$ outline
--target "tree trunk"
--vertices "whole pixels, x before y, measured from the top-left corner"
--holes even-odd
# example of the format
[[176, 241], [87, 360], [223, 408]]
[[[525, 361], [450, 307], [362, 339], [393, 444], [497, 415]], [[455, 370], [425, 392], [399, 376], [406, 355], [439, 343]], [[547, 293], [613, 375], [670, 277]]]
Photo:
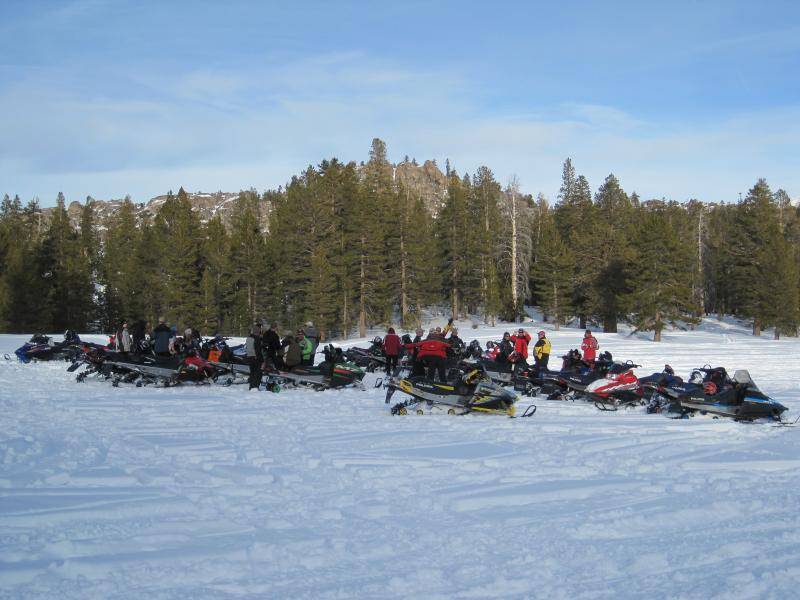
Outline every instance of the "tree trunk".
[[359, 309], [359, 336], [363, 338], [366, 336], [366, 286], [365, 257], [364, 250], [366, 243], [365, 239], [362, 235], [361, 242], [360, 271], [360, 279], [359, 300], [360, 304]]
[[553, 286], [554, 314], [554, 320], [555, 330], [558, 331], [560, 330], [560, 318], [558, 300], [558, 287], [554, 279]]
[[515, 192], [512, 192], [512, 200], [511, 223], [512, 227], [511, 262], [511, 287], [512, 301], [514, 313], [514, 320], [516, 321], [519, 313], [518, 306], [517, 273], [517, 225]]
[[404, 231], [401, 229], [400, 241], [401, 263], [401, 322], [404, 328], [408, 326], [408, 298], [406, 262]]
[[582, 314], [580, 315], [579, 316], [579, 327], [581, 330], [585, 330], [587, 326], [587, 319], [586, 315]]
[[604, 317], [603, 324], [603, 329], [604, 333], [617, 333], [617, 320], [616, 316], [610, 316], [608, 317]]
[[348, 328], [347, 307], [347, 292], [346, 289], [343, 293], [343, 299], [342, 320], [343, 332], [342, 330], [343, 338], [346, 339], [349, 332]]
[[761, 322], [759, 318], [755, 318], [753, 324], [753, 336], [760, 336], [761, 334]]
[[775, 340], [779, 340], [780, 338], [780, 331], [778, 326], [775, 326], [774, 333], [774, 338]]

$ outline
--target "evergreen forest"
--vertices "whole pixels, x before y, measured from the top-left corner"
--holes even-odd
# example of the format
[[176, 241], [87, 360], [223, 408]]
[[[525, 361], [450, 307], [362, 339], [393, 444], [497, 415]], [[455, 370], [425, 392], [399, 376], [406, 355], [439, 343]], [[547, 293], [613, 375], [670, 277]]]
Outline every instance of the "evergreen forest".
[[16, 196], [5, 195], [0, 206], [0, 332], [111, 331], [122, 318], [154, 321], [162, 314], [171, 323], [198, 328], [203, 334], [244, 334], [255, 319], [274, 320], [287, 329], [312, 320], [324, 338], [365, 335], [368, 327], [392, 324], [407, 329], [418, 325], [423, 310], [435, 305], [448, 314], [494, 323], [495, 319], [520, 320], [525, 305], [536, 305], [556, 328], [570, 322], [614, 332], [621, 321], [652, 334], [657, 342], [667, 326], [691, 327], [703, 314], [733, 315], [752, 324], [754, 336], [769, 327], [776, 335], [797, 335], [800, 303], [800, 213], [783, 189], [772, 190], [764, 179], [757, 180], [742, 200], [716, 204], [641, 199], [610, 173], [595, 191], [568, 158], [563, 164], [561, 189], [553, 202], [521, 193], [516, 180], [501, 184], [487, 166], [462, 175], [447, 163], [446, 192], [436, 212], [396, 179], [383, 142], [375, 138], [367, 162], [341, 162], [334, 157], [295, 175], [285, 187], [260, 194], [252, 189], [238, 195], [227, 227], [218, 215], [202, 223], [183, 189], [169, 195], [152, 216], [139, 217], [131, 200], [126, 200], [107, 225], [99, 228], [92, 200], [85, 203], [77, 229], [70, 221], [62, 194], [46, 220], [36, 199], [25, 204]]

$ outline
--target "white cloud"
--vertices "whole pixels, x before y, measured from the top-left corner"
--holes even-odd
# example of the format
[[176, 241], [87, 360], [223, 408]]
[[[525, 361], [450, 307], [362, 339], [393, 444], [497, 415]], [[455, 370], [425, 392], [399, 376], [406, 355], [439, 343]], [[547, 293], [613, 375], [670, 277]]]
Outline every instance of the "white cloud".
[[[800, 132], [800, 107], [742, 114], [734, 118], [687, 123], [654, 122], [611, 106], [571, 103], [554, 106], [532, 105], [527, 113], [505, 114], [492, 110], [480, 85], [469, 73], [443, 69], [413, 70], [355, 53], [333, 53], [280, 65], [272, 58], [245, 76], [210, 68], [181, 73], [127, 73], [132, 88], [127, 96], [82, 92], [67, 75], [38, 70], [16, 84], [0, 87], [0, 128], [5, 134], [0, 156], [0, 192], [19, 193], [26, 198], [37, 194], [47, 203], [61, 189], [71, 198], [118, 197], [130, 192], [138, 201], [180, 186], [204, 190], [277, 187], [303, 168], [333, 155], [343, 160], [364, 160], [372, 137], [381, 137], [388, 143], [390, 157], [449, 158], [461, 174], [485, 163], [503, 181], [516, 172], [525, 191], [554, 197], [559, 185], [562, 160], [569, 155], [595, 189], [612, 170], [626, 189], [647, 197], [734, 199], [760, 176], [796, 195], [800, 186], [797, 154], [792, 147]], [[70, 85], [58, 85], [66, 77]]]

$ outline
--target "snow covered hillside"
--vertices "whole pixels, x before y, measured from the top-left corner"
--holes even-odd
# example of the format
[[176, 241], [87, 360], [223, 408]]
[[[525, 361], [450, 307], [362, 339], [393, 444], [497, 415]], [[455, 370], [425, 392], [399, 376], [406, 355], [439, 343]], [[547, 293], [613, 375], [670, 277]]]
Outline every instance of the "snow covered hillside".
[[[588, 404], [535, 400], [539, 410], [531, 420], [488, 415], [389, 415], [382, 389], [370, 388], [377, 375], [366, 375], [367, 391], [248, 393], [244, 387], [116, 388], [97, 380], [79, 384], [63, 363], [26, 365], [0, 359], [0, 597], [29, 598], [343, 598], [517, 598], [724, 598], [795, 597], [800, 581], [800, 429], [701, 417], [676, 421], [636, 409], [604, 414]], [[754, 339], [733, 323], [708, 319], [697, 332], [666, 332], [662, 344], [624, 335], [597, 334], [602, 349], [642, 364], [639, 375], [659, 371], [668, 361], [680, 376], [705, 363], [748, 370], [763, 391], [790, 408], [785, 417], [792, 420], [800, 413], [799, 339]], [[550, 332], [555, 357], [580, 344], [581, 331]], [[498, 339], [504, 328], [462, 329], [465, 341]], [[0, 352], [11, 352], [30, 336], [0, 336]]]

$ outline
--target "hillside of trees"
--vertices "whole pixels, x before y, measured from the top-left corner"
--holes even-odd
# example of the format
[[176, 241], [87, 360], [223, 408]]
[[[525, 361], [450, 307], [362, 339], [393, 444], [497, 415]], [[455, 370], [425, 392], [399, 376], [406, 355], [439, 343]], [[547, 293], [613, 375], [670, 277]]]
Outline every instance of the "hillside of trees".
[[78, 229], [69, 224], [63, 194], [44, 223], [37, 203], [4, 196], [0, 210], [0, 332], [111, 330], [121, 318], [154, 320], [160, 315], [182, 326], [195, 326], [205, 333], [244, 334], [255, 318], [279, 321], [287, 330], [311, 319], [326, 338], [362, 334], [372, 325], [392, 323], [409, 329], [418, 323], [423, 307], [448, 304], [453, 315], [478, 315], [490, 323], [499, 318], [517, 321], [525, 304], [537, 305], [556, 327], [574, 319], [613, 332], [623, 320], [659, 339], [662, 329], [673, 324], [690, 325], [704, 314], [731, 314], [751, 322], [755, 336], [770, 327], [776, 334], [797, 335], [800, 301], [800, 214], [784, 190], [772, 191], [765, 180], [757, 180], [742, 201], [729, 204], [679, 203], [660, 200], [641, 201], [635, 193], [627, 194], [613, 173], [594, 192], [568, 158], [563, 165], [561, 190], [555, 202], [522, 194], [515, 179], [503, 186], [486, 166], [463, 176], [447, 164], [447, 194], [435, 213], [395, 175], [382, 140], [374, 139], [367, 163], [344, 163], [334, 158], [309, 167], [280, 190], [240, 192], [227, 228], [218, 216], [202, 224], [183, 190], [169, 194], [154, 215], [142, 218], [126, 200], [100, 237], [91, 201], [83, 207]]

